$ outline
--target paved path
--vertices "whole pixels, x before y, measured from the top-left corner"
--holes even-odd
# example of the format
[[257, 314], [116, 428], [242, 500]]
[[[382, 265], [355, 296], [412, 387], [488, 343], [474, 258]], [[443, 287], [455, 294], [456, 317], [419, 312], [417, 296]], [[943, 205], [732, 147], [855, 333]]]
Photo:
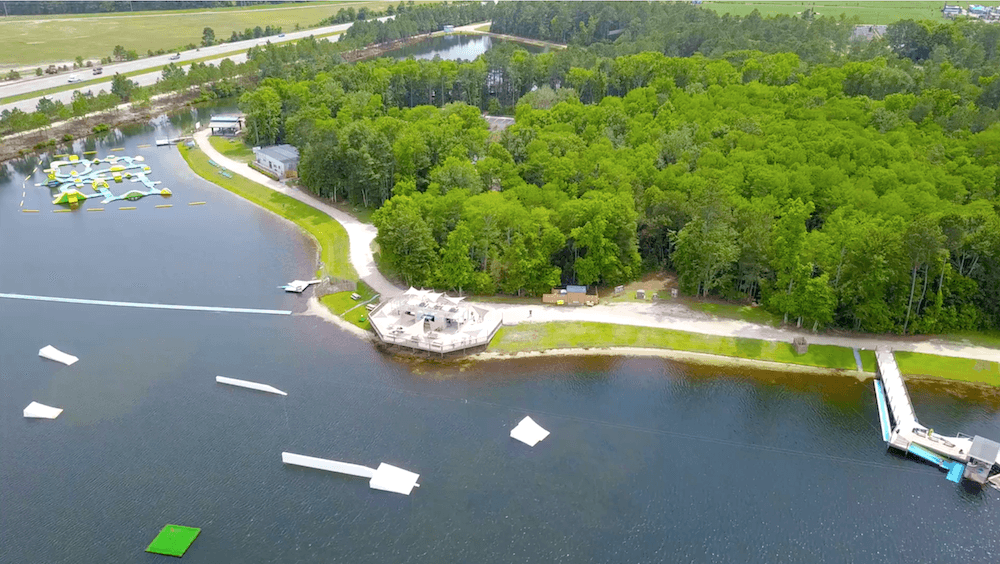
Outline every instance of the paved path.
[[195, 133], [194, 138], [199, 147], [213, 160], [232, 172], [321, 210], [342, 225], [348, 233], [350, 249], [350, 260], [361, 279], [386, 299], [394, 296], [403, 291], [380, 274], [375, 265], [371, 245], [377, 233], [376, 227], [361, 222], [352, 216], [321, 201], [309, 194], [276, 181], [252, 169], [246, 164], [235, 161], [224, 156], [213, 148], [208, 140], [210, 131], [206, 129]]

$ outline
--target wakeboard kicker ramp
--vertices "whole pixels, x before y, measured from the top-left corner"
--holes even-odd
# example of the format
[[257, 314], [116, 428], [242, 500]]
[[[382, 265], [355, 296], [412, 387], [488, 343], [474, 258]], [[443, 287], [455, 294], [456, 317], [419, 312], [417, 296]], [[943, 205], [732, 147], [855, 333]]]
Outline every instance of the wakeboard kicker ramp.
[[414, 487], [420, 487], [417, 483], [419, 475], [382, 462], [376, 470], [365, 466], [286, 452], [282, 452], [282, 463], [360, 477], [369, 478], [370, 488], [406, 495], [409, 495]]

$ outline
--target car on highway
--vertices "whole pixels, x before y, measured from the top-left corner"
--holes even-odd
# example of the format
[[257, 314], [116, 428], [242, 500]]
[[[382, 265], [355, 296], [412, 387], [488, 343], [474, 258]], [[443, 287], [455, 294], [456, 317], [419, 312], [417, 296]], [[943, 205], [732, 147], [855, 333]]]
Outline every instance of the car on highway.
[[80, 80], [79, 76], [74, 74], [75, 75], [70, 75], [68, 78], [68, 82], [71, 83], [79, 82]]
[[168, 58], [171, 60], [176, 60], [180, 59], [181, 56], [180, 53], [175, 53]]
[[282, 38], [286, 36], [284, 35], [286, 34], [282, 33], [277, 36], [280, 38]]

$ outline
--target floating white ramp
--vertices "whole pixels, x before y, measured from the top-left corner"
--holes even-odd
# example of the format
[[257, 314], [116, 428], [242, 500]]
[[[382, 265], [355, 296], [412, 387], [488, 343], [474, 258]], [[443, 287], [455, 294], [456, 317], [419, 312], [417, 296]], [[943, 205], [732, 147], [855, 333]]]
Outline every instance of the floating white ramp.
[[299, 280], [295, 280], [285, 285], [280, 287], [287, 292], [291, 292], [300, 293], [310, 286], [310, 285], [319, 283], [323, 280], [318, 279], [316, 280], [307, 281]]
[[287, 396], [287, 393], [277, 389], [269, 385], [221, 376], [216, 376], [216, 382], [219, 383], [261, 391], [280, 395]]
[[71, 365], [78, 361], [78, 357], [62, 352], [50, 345], [39, 350], [39, 356], [62, 363], [67, 365]]
[[290, 453], [282, 451], [282, 459], [283, 463], [361, 477], [370, 479], [370, 488], [402, 494], [409, 495], [414, 487], [420, 487], [417, 483], [419, 475], [382, 462], [376, 470], [365, 466]]
[[56, 408], [32, 401], [23, 411], [24, 418], [34, 418], [55, 419], [64, 411], [60, 408]]
[[539, 442], [547, 437], [551, 433], [541, 427], [529, 417], [525, 417], [510, 433], [511, 437], [533, 447]]

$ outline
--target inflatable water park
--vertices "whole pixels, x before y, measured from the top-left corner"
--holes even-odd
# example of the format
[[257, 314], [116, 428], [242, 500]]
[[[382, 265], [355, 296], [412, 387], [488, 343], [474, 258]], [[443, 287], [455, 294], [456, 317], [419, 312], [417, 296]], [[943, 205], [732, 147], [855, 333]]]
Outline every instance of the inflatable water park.
[[[143, 156], [109, 156], [104, 158], [82, 159], [76, 155], [60, 155], [66, 160], [55, 160], [50, 163], [50, 167], [44, 170], [49, 177], [45, 183], [35, 184], [59, 191], [53, 201], [54, 205], [66, 204], [74, 207], [87, 199], [102, 197], [101, 204], [121, 200], [134, 201], [150, 195], [171, 196], [172, 192], [167, 188], [157, 188], [161, 181], [153, 181], [147, 175], [153, 171], [145, 164]], [[109, 181], [119, 184], [126, 181], [141, 183], [145, 190], [133, 189], [117, 195], [111, 192]], [[92, 189], [94, 193], [87, 193], [87, 189]]]

